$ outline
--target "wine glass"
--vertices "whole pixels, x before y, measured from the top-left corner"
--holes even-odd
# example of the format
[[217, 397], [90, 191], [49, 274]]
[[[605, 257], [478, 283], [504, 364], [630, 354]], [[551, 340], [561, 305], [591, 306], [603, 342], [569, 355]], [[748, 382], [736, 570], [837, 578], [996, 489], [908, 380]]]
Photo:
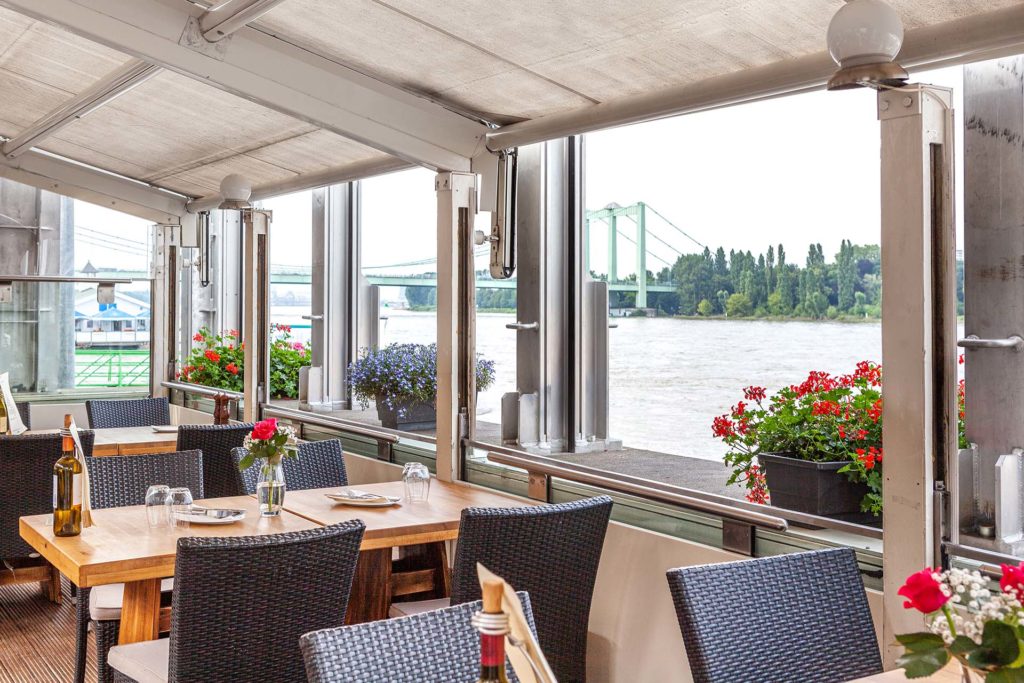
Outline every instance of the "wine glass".
[[188, 529], [190, 525], [189, 518], [193, 502], [192, 494], [188, 488], [184, 487], [176, 487], [169, 490], [168, 496], [166, 502], [169, 522], [169, 526], [173, 529]]
[[424, 464], [417, 462], [406, 463], [403, 469], [402, 478], [404, 484], [406, 500], [411, 503], [420, 502], [426, 502], [429, 494], [430, 478], [430, 472]]
[[170, 491], [170, 487], [166, 485], [161, 484], [150, 486], [147, 491], [145, 499], [145, 503], [148, 522], [151, 528], [166, 527], [169, 523], [167, 501]]

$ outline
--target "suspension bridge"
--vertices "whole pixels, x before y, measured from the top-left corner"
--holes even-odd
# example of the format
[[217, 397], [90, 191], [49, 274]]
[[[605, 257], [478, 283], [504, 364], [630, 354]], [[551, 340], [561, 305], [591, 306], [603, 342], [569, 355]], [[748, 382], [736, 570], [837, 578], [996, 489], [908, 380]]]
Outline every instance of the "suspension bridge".
[[[677, 286], [671, 280], [660, 282], [646, 277], [649, 262], [657, 262], [671, 269], [677, 257], [685, 252], [676, 245], [681, 244], [691, 253], [695, 246], [703, 250], [706, 246], [643, 201], [626, 206], [611, 204], [601, 209], [587, 211], [585, 225], [585, 272], [592, 272], [592, 258], [599, 240], [595, 233], [604, 232], [600, 237], [606, 241], [606, 276], [610, 291], [636, 293], [636, 308], [647, 308], [649, 292], [674, 292]], [[399, 263], [363, 267], [363, 272], [370, 284], [391, 287], [437, 287], [437, 282], [435, 273], [397, 274], [393, 271], [406, 270], [420, 266], [426, 269], [438, 260], [434, 257]], [[311, 281], [309, 266], [275, 266], [272, 270], [272, 283], [306, 284]], [[477, 287], [484, 289], [516, 289], [516, 279], [498, 280], [483, 277], [477, 279]], [[621, 277], [620, 257], [623, 242], [631, 243], [635, 257], [626, 277]], [[489, 247], [485, 246], [474, 252], [478, 258], [487, 258]], [[591, 230], [598, 224], [603, 224], [603, 230]], [[651, 248], [653, 243], [658, 245], [656, 252]]]

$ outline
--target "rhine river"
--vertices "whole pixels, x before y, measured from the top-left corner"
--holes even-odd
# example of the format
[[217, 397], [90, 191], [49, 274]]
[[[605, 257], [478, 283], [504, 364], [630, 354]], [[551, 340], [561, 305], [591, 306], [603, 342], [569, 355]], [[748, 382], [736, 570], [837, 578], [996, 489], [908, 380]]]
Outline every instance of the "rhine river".
[[[615, 318], [619, 328], [610, 329], [610, 413], [611, 435], [631, 447], [717, 460], [726, 452], [724, 446], [710, 434], [712, 417], [725, 412], [742, 397], [742, 388], [754, 384], [773, 389], [802, 381], [811, 369], [845, 374], [860, 360], [881, 361], [881, 325], [877, 322], [852, 323], [785, 321], [692, 320], [665, 318]], [[490, 422], [499, 422], [501, 394], [515, 389], [515, 331], [505, 329], [505, 324], [514, 321], [514, 315], [478, 313], [477, 351], [496, 362], [496, 384], [480, 395], [479, 417]], [[435, 340], [434, 314], [391, 310], [383, 329], [383, 342], [431, 342]]]

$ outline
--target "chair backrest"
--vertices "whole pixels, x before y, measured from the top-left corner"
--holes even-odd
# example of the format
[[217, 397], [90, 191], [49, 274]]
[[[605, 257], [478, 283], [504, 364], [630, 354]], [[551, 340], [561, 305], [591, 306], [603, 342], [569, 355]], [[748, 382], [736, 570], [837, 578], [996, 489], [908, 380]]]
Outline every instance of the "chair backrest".
[[205, 496], [211, 498], [242, 495], [246, 494], [241, 476], [231, 455], [231, 449], [242, 446], [245, 436], [251, 433], [254, 425], [249, 423], [222, 425], [182, 425], [178, 427], [177, 447], [179, 451], [197, 449], [203, 452], [203, 476]]
[[[53, 479], [53, 465], [62, 455], [62, 438], [59, 433], [13, 435], [0, 435], [0, 465], [7, 471], [0, 479], [0, 558], [26, 557], [35, 551], [20, 539], [18, 520], [21, 516], [52, 513]], [[95, 433], [82, 429], [79, 433], [84, 453], [91, 457]]]
[[89, 400], [85, 402], [91, 429], [135, 427], [170, 424], [169, 400], [165, 397], [122, 400]]
[[769, 681], [776, 683], [827, 683], [857, 679], [882, 672], [877, 640], [853, 549], [843, 548], [808, 552], [670, 570], [667, 575], [686, 650], [695, 683], [735, 683]]
[[[298, 490], [346, 486], [348, 482], [341, 441], [335, 440], [314, 441], [299, 443], [298, 458], [285, 458], [282, 462], [287, 490]], [[260, 463], [256, 463], [240, 473], [245, 494], [255, 494], [260, 472]], [[244, 449], [239, 448], [232, 451], [232, 460], [237, 473], [239, 464], [246, 454]]]
[[27, 429], [31, 429], [30, 408], [31, 403], [21, 402], [16, 402], [15, 404], [19, 413], [22, 422]]
[[[423, 681], [474, 681], [480, 673], [480, 635], [471, 624], [472, 615], [481, 609], [481, 601], [476, 601], [430, 612], [309, 633], [301, 638], [300, 643], [309, 683], [348, 683], [358, 681], [386, 681], [390, 683], [419, 683]], [[532, 628], [534, 618], [528, 593], [519, 592], [525, 614]], [[510, 667], [506, 665], [507, 677], [511, 683], [519, 681]]]
[[87, 463], [90, 483], [91, 505], [95, 509], [144, 504], [148, 487], [155, 484], [165, 484], [172, 487], [188, 487], [195, 500], [205, 497], [202, 476], [203, 454], [197, 450], [155, 454], [93, 457]]
[[505, 579], [514, 588], [528, 592], [535, 611], [538, 639], [560, 683], [586, 681], [586, 646], [589, 616], [597, 571], [613, 501], [607, 495], [568, 503], [517, 508], [467, 508], [462, 514], [452, 576], [452, 604], [481, 599], [476, 567], [478, 562]]
[[259, 537], [183, 538], [178, 541], [171, 623], [169, 673], [170, 683], [211, 683], [243, 681], [306, 682], [305, 671], [298, 638], [311, 631], [343, 625], [365, 525], [359, 519], [311, 530]]
[[[51, 513], [53, 509], [53, 465], [62, 455], [62, 436], [58, 433], [12, 435], [0, 435], [0, 464], [6, 473], [0, 478], [0, 558], [26, 557], [35, 551], [20, 539], [18, 518], [22, 516]], [[84, 452], [91, 456], [95, 434], [87, 429], [79, 432]]]

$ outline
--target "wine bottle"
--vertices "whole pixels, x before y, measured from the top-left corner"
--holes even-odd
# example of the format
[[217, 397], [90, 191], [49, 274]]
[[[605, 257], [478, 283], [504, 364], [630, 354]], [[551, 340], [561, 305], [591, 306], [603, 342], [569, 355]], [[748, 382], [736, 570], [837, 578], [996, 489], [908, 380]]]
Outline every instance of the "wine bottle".
[[62, 433], [62, 455], [53, 468], [53, 528], [55, 536], [62, 537], [80, 535], [82, 528], [82, 503], [83, 467], [77, 456], [75, 443], [70, 431], [72, 416], [66, 414], [64, 422], [65, 427]]
[[0, 390], [0, 434], [6, 434], [10, 433], [10, 422], [8, 416], [8, 408], [4, 399], [3, 392]]
[[508, 683], [505, 668], [505, 636], [508, 632], [508, 616], [502, 612], [501, 604], [504, 586], [503, 581], [484, 581], [483, 588], [483, 608], [474, 621], [480, 633], [481, 653], [481, 662], [479, 683]]

